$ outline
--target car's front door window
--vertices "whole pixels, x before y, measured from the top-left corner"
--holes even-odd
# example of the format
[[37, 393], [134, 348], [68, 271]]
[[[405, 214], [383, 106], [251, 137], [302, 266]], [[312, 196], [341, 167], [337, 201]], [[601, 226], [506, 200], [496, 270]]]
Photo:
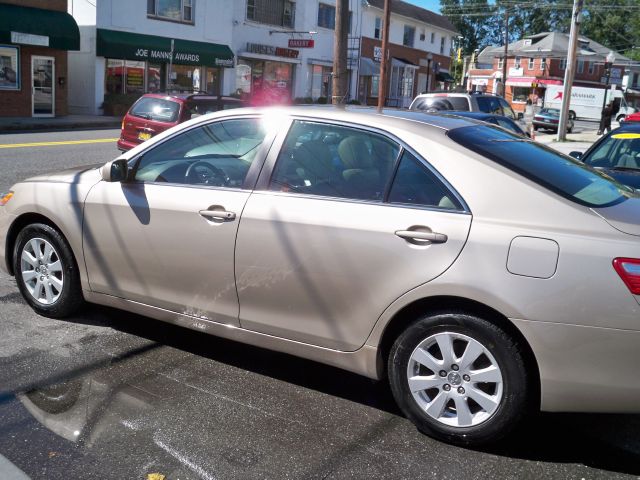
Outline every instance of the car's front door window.
[[134, 179], [139, 182], [165, 182], [178, 184], [202, 185], [235, 188], [241, 188], [257, 152], [265, 137], [266, 131], [261, 120], [257, 118], [248, 118], [222, 121], [193, 128], [164, 142], [144, 153], [137, 166]]

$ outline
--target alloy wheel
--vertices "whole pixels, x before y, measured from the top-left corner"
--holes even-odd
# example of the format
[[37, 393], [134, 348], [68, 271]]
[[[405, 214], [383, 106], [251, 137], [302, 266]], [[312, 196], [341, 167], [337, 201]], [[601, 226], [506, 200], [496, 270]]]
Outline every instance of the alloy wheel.
[[52, 305], [58, 300], [63, 290], [64, 282], [63, 266], [56, 250], [50, 242], [42, 238], [33, 238], [24, 245], [21, 254], [21, 275], [27, 290], [32, 297], [38, 302], [44, 305]]

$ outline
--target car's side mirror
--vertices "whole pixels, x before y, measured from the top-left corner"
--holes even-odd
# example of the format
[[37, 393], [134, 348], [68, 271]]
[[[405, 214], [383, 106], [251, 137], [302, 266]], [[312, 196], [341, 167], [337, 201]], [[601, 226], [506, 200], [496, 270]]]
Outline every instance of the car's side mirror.
[[121, 182], [126, 180], [128, 175], [128, 162], [124, 159], [117, 159], [106, 163], [106, 164], [101, 167], [101, 176], [104, 181], [111, 182]]
[[568, 154], [572, 157], [578, 160], [580, 160], [583, 154], [581, 153], [583, 152], [576, 151], [572, 151]]

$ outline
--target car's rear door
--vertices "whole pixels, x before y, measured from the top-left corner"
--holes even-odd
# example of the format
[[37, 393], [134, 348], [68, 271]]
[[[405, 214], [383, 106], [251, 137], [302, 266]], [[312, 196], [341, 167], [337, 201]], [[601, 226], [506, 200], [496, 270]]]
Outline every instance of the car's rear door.
[[83, 231], [83, 245], [90, 286], [93, 291], [127, 299], [202, 319], [238, 325], [238, 305], [234, 274], [234, 250], [239, 218], [256, 179], [270, 141], [259, 118], [240, 117], [232, 119], [223, 119], [191, 128], [174, 136], [142, 153], [130, 181], [122, 183], [99, 182], [86, 198]]
[[240, 305], [240, 323], [243, 328], [324, 347], [353, 351], [363, 345], [375, 322], [388, 305], [404, 293], [437, 277], [453, 263], [463, 247], [470, 227], [471, 215], [458, 195], [417, 155], [386, 134], [359, 126], [334, 124], [299, 119], [274, 143], [255, 191], [247, 201], [240, 224], [236, 249], [236, 275]]

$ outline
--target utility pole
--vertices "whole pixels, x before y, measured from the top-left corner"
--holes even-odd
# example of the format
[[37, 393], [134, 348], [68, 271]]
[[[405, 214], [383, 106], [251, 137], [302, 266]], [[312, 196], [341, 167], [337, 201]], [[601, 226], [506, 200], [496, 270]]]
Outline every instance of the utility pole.
[[507, 70], [508, 53], [509, 37], [509, 11], [508, 7], [505, 7], [505, 28], [504, 47], [503, 60], [502, 73], [502, 77], [501, 96], [506, 98], [506, 92]]
[[568, 60], [564, 80], [562, 104], [557, 134], [557, 141], [564, 141], [566, 137], [567, 120], [569, 111], [572, 85], [574, 79], [576, 63], [576, 56], [581, 14], [583, 6], [583, 0], [574, 0], [570, 33], [568, 52]]
[[380, 73], [378, 93], [378, 101], [377, 110], [381, 113], [385, 105], [385, 101], [388, 90], [389, 77], [388, 54], [388, 44], [391, 0], [384, 0], [384, 11], [382, 43], [382, 55], [380, 69]]
[[348, 88], [348, 77], [347, 54], [349, 27], [349, 0], [337, 0], [335, 14], [334, 49], [334, 56], [332, 86], [332, 104], [340, 106], [344, 109]]

